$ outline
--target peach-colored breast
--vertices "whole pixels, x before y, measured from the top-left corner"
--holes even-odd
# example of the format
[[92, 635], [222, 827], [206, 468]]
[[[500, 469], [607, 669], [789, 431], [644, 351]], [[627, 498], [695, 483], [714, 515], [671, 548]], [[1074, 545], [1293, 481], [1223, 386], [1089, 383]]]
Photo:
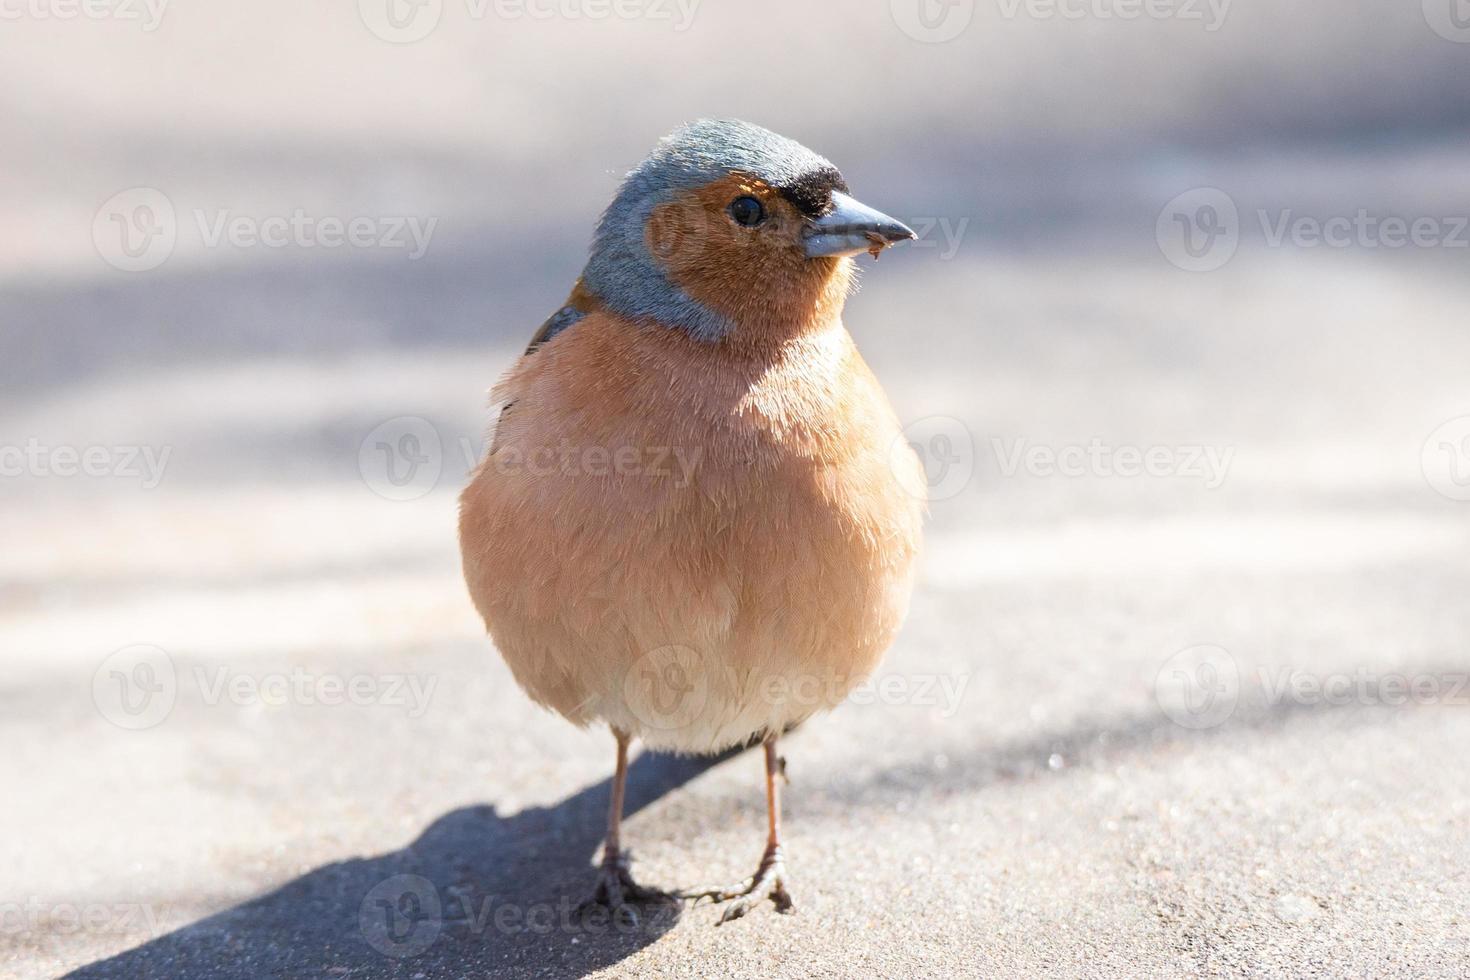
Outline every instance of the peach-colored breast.
[[525, 359], [497, 386], [496, 398], [515, 402], [498, 425], [493, 448], [463, 494], [460, 529], [466, 579], [475, 604], [516, 679], [535, 700], [581, 725], [601, 719], [658, 747], [708, 752], [790, 724], [835, 704], [873, 670], [906, 614], [922, 519], [922, 474], [882, 391], [839, 322], [760, 354], [698, 343], [675, 331], [629, 324], [597, 311]]

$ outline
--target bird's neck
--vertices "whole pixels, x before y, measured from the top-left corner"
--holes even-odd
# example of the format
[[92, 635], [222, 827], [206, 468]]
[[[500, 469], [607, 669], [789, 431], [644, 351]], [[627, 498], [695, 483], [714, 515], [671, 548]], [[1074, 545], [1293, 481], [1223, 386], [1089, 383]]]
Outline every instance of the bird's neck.
[[760, 283], [748, 283], [743, 289], [722, 290], [716, 298], [704, 298], [731, 326], [717, 343], [734, 353], [743, 353], [757, 358], [777, 356], [793, 341], [829, 330], [840, 323], [842, 312], [855, 277], [855, 268], [849, 259], [816, 259], [806, 262], [794, 273]]
[[789, 342], [836, 326], [856, 276], [855, 266], [849, 258], [826, 257], [813, 259], [774, 254], [762, 262], [744, 266], [695, 264], [691, 269], [658, 270], [655, 278], [647, 279], [641, 265], [624, 266], [616, 276], [594, 258], [579, 280], [568, 304], [583, 312], [601, 308], [629, 321], [651, 323], [680, 331], [701, 343], [718, 345], [733, 353], [744, 352], [756, 357], [778, 353]]

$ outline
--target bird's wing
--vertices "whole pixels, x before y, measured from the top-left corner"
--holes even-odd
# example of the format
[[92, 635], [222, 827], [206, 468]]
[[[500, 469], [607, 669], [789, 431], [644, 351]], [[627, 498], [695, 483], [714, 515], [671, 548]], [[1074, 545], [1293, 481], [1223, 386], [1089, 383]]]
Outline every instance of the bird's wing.
[[523, 356], [530, 355], [541, 346], [574, 324], [586, 315], [585, 312], [568, 303], [542, 323], [531, 339]]
[[524, 355], [529, 355], [580, 320], [598, 305], [596, 299], [588, 292], [579, 278], [565, 304], [541, 325], [530, 340]]
[[[523, 355], [530, 356], [542, 346], [581, 320], [596, 306], [596, 302], [583, 286], [580, 278], [565, 304], [542, 323], [533, 335]], [[495, 427], [497, 431], [515, 402], [506, 402], [498, 416]], [[492, 437], [490, 451], [493, 456], [499, 443]]]

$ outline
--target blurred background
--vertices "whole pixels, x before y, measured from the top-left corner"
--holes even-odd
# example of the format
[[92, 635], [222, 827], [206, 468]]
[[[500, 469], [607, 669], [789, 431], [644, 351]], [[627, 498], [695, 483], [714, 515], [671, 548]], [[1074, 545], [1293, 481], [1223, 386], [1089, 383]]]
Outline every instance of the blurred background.
[[[0, 843], [0, 974], [115, 976], [561, 975], [684, 968], [754, 973], [1285, 972], [1458, 974], [1470, 949], [1469, 825], [1470, 588], [1470, 8], [1461, 0], [937, 0], [812, 4], [702, 0], [255, 0], [7, 0], [0, 20], [0, 728], [7, 814]], [[605, 733], [575, 731], [526, 704], [488, 644], [459, 579], [453, 508], [491, 416], [485, 393], [576, 279], [599, 209], [661, 134], [699, 116], [742, 116], [807, 144], [839, 165], [858, 198], [910, 222], [921, 239], [869, 260], [845, 319], [930, 467], [930, 536], [910, 623], [885, 668], [908, 693], [848, 706], [791, 740], [791, 863], [804, 915], [716, 933], [698, 912], [670, 933], [609, 940], [448, 925], [412, 956], [374, 941], [357, 914], [371, 887], [415, 873], [446, 895], [553, 897], [585, 885], [611, 760]], [[669, 886], [744, 873], [763, 820], [757, 762], [745, 756], [696, 773], [654, 771], [628, 831], [647, 877]], [[360, 698], [323, 691], [320, 679], [364, 680]], [[1396, 701], [1393, 677], [1431, 693]]]

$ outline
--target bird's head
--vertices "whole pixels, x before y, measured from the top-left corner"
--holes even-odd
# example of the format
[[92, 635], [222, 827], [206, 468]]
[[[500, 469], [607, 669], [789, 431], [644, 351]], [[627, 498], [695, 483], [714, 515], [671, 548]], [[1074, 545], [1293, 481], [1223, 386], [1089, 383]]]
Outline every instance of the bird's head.
[[698, 340], [711, 342], [753, 331], [797, 331], [839, 315], [852, 277], [851, 256], [915, 236], [906, 225], [851, 198], [842, 175], [830, 162], [797, 142], [739, 120], [701, 120], [669, 134], [626, 179], [599, 224], [581, 285], [608, 309], [622, 316], [681, 329]]

